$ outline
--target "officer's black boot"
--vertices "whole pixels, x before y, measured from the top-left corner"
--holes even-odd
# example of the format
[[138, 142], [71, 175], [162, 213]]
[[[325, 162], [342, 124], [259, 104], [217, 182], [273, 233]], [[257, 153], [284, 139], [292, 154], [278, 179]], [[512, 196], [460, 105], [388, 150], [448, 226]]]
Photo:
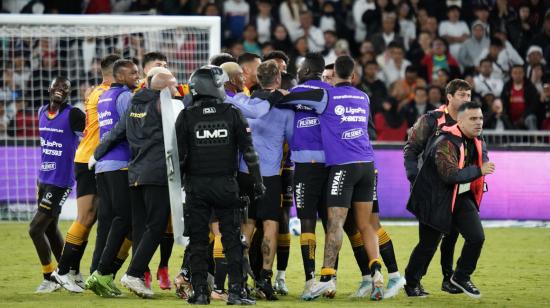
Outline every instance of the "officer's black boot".
[[206, 305], [210, 304], [210, 291], [207, 285], [201, 285], [199, 286], [193, 286], [194, 293], [193, 294], [188, 300], [189, 305], [190, 304], [197, 305]]
[[256, 303], [255, 299], [249, 296], [245, 289], [239, 284], [232, 284], [229, 288], [229, 293], [227, 303], [227, 305], [255, 305]]
[[274, 301], [278, 300], [277, 296], [275, 296], [275, 293], [271, 283], [271, 279], [273, 274], [273, 270], [268, 270], [262, 269], [260, 272], [260, 276], [258, 280], [257, 279], [256, 284], [259, 290], [263, 293], [264, 293], [266, 300], [270, 301]]
[[444, 278], [443, 278], [441, 290], [448, 293], [452, 294], [456, 294], [463, 293], [463, 291], [451, 283], [450, 278], [452, 277], [453, 273], [453, 271], [445, 273], [444, 274]]

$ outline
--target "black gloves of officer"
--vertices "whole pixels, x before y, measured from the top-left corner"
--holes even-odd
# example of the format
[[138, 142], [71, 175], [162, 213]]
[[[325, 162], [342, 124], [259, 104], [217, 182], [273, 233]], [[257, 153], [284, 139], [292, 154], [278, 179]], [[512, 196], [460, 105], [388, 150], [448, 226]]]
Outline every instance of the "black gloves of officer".
[[254, 178], [254, 199], [256, 200], [260, 198], [265, 194], [266, 190], [265, 186], [263, 184], [263, 180], [260, 172], [259, 159], [258, 155], [252, 147], [248, 147], [243, 154], [243, 158], [249, 170], [249, 174]]
[[263, 182], [256, 182], [254, 185], [254, 199], [257, 200], [261, 198], [265, 195], [266, 191], [266, 187], [263, 184]]

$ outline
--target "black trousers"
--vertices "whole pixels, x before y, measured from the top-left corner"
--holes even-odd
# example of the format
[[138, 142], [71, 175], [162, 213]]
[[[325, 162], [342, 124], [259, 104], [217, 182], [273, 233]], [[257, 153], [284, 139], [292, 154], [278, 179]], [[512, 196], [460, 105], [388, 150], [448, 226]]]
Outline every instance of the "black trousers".
[[[102, 172], [96, 175], [96, 179], [97, 191], [99, 199], [97, 211], [97, 219], [96, 240], [90, 268], [90, 273], [92, 273], [98, 269], [98, 266], [105, 247], [114, 215], [110, 199], [111, 192], [108, 188], [108, 184]], [[123, 186], [127, 188], [127, 183]]]
[[127, 274], [136, 277], [143, 277], [150, 261], [159, 245], [161, 239], [166, 229], [170, 213], [170, 206], [168, 186], [143, 185], [130, 188], [130, 195], [132, 207], [132, 226], [133, 252], [132, 259]]
[[450, 233], [443, 236], [441, 241], [440, 250], [441, 256], [440, 261], [442, 272], [444, 278], [450, 278], [453, 273], [453, 264], [454, 254], [456, 243], [458, 239], [459, 233], [458, 229], [453, 227]]
[[[130, 231], [131, 227], [131, 214], [130, 191], [128, 185], [128, 171], [123, 170], [101, 173], [97, 174], [97, 184], [101, 200], [100, 211], [104, 210], [110, 212], [112, 216], [110, 224], [110, 228], [102, 254], [99, 262], [98, 271], [103, 275], [113, 273], [113, 262], [125, 238]], [[100, 215], [98, 218], [98, 224], [102, 224], [101, 219], [109, 219], [109, 217], [104, 217]]]
[[[470, 278], [476, 267], [480, 255], [484, 240], [484, 233], [476, 206], [470, 193], [465, 193], [458, 196], [455, 203], [455, 207], [452, 220], [453, 225], [465, 239], [465, 243], [462, 250], [460, 258], [458, 259], [455, 274], [457, 278], [461, 280]], [[431, 260], [436, 251], [442, 236], [441, 232], [420, 222], [419, 227], [419, 242], [414, 249], [410, 257], [409, 262], [405, 271], [405, 276], [408, 285], [413, 286], [417, 285], [425, 274]]]
[[238, 195], [239, 188], [235, 177], [229, 176], [210, 177], [188, 176], [185, 181], [186, 199], [186, 210], [189, 214], [185, 223], [189, 225], [190, 234], [189, 249], [189, 262], [192, 283], [195, 290], [205, 290], [207, 283], [209, 231], [209, 221], [213, 210], [218, 219], [222, 236], [222, 242], [228, 266], [229, 286], [230, 291], [235, 290], [242, 287], [243, 277], [243, 246], [240, 239], [241, 233], [241, 216], [240, 203]]

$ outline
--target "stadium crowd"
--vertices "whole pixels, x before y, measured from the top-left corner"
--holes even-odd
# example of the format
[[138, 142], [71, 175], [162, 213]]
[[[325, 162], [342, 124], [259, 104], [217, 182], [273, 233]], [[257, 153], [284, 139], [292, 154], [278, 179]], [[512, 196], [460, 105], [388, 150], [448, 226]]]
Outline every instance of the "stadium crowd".
[[[351, 55], [359, 62], [354, 86], [371, 96], [371, 111], [379, 140], [404, 141], [408, 130], [419, 116], [440, 106], [444, 100], [444, 87], [449, 80], [460, 77], [473, 85], [472, 100], [482, 104], [485, 117], [484, 128], [502, 130], [515, 129], [550, 130], [550, 76], [547, 71], [550, 58], [550, 17], [547, 0], [473, 0], [469, 1], [401, 0], [310, 1], [306, 0], [260, 1], [233, 0], [223, 1], [139, 1], [123, 0], [57, 1], [35, 0], [30, 1], [3, 1], [3, 10], [10, 13], [135, 14], [206, 15], [222, 17], [222, 47], [236, 58], [245, 52], [265, 55], [274, 50], [281, 50], [289, 55], [288, 72], [295, 74], [307, 52], [322, 52], [326, 63], [331, 63], [340, 55]], [[1, 59], [4, 69], [0, 78], [0, 136], [37, 137], [35, 112], [48, 96], [45, 92], [50, 78], [69, 68], [61, 51], [64, 43], [45, 40], [27, 41], [6, 42]], [[84, 50], [82, 57], [86, 75], [76, 77], [76, 85], [71, 94], [71, 103], [82, 103], [87, 88], [100, 82], [99, 61], [104, 54], [96, 54], [94, 49], [100, 40], [91, 39], [79, 43]], [[144, 53], [143, 40], [138, 34], [125, 43], [127, 54], [141, 60]], [[22, 93], [23, 89], [31, 88], [33, 93]], [[32, 54], [33, 63], [29, 63], [27, 54]]]

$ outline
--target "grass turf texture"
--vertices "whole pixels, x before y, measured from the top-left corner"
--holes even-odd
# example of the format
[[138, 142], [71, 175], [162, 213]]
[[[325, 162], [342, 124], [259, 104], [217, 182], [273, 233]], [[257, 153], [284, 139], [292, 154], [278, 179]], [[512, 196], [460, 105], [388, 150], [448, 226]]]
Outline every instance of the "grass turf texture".
[[[294, 236], [291, 240], [291, 254], [286, 276], [287, 282], [290, 292], [289, 296], [279, 296], [280, 300], [276, 302], [258, 301], [258, 307], [332, 307], [336, 306], [345, 307], [371, 305], [392, 307], [396, 306], [475, 307], [537, 307], [550, 305], [550, 280], [547, 273], [550, 268], [550, 229], [514, 228], [486, 228], [486, 241], [477, 269], [472, 278], [484, 296], [479, 300], [470, 299], [464, 294], [450, 295], [440, 291], [441, 277], [439, 262], [439, 251], [434, 257], [427, 275], [423, 280], [424, 287], [432, 295], [423, 299], [408, 299], [403, 291], [395, 298], [376, 303], [368, 300], [352, 300], [347, 297], [355, 291], [361, 278], [348, 241], [344, 238], [338, 273], [337, 295], [333, 300], [319, 299], [314, 302], [304, 302], [299, 299], [304, 283], [304, 277], [299, 246], [299, 238]], [[130, 293], [120, 285], [119, 279], [128, 265], [127, 261], [115, 281], [124, 293], [124, 298], [109, 299], [101, 298], [88, 291], [83, 294], [72, 294], [64, 290], [49, 294], [33, 294], [42, 279], [39, 261], [27, 232], [29, 223], [0, 223], [0, 242], [3, 243], [0, 252], [2, 263], [0, 279], [0, 306], [9, 307], [163, 307], [187, 304], [176, 298], [173, 291], [160, 291], [157, 281], [153, 280], [154, 300], [143, 300]], [[386, 228], [394, 243], [400, 271], [403, 275], [410, 253], [418, 239], [416, 227], [390, 227]], [[175, 246], [170, 262], [170, 275], [172, 279], [177, 272], [181, 263], [183, 252], [181, 246]], [[83, 273], [87, 276], [96, 237], [92, 235], [82, 262]], [[318, 226], [317, 274], [322, 260], [324, 238]], [[155, 277], [159, 254], [158, 250], [151, 263], [152, 273]], [[62, 222], [60, 228], [63, 234], [69, 228], [70, 222]], [[463, 242], [460, 239], [454, 257], [458, 257]], [[212, 301], [213, 306], [225, 305], [224, 301]]]

